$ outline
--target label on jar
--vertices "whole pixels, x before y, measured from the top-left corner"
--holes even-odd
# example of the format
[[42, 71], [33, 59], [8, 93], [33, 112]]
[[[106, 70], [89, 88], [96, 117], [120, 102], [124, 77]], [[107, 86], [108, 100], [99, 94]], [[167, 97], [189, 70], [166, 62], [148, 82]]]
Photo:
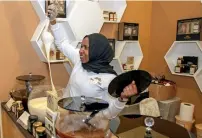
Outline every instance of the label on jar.
[[180, 67], [175, 67], [175, 71], [176, 73], [180, 73]]
[[191, 67], [190, 69], [190, 73], [192, 76], [195, 72], [195, 68]]
[[177, 62], [178, 65], [181, 65], [181, 59], [178, 59]]

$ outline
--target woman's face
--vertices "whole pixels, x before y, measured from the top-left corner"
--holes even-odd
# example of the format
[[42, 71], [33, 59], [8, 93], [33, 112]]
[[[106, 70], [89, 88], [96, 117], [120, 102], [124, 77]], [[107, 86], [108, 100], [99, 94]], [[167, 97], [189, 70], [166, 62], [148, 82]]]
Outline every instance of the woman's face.
[[85, 38], [82, 40], [81, 47], [79, 51], [80, 57], [82, 63], [87, 63], [89, 60], [89, 40], [87, 36], [86, 38]]

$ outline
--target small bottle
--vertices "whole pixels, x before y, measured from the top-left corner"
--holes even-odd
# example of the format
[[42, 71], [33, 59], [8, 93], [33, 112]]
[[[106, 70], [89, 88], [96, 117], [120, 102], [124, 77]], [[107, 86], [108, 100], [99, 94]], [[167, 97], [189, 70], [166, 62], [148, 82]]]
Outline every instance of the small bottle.
[[24, 107], [18, 107], [16, 113], [17, 111], [16, 117], [18, 118], [22, 115], [24, 111]]
[[144, 137], [145, 138], [152, 138], [151, 129], [150, 127], [147, 127], [146, 130]]
[[190, 74], [192, 75], [196, 72], [197, 66], [195, 65], [191, 65], [190, 70]]
[[33, 131], [32, 133], [33, 128], [32, 128], [34, 123], [37, 121], [38, 121], [38, 116], [34, 115], [30, 115], [28, 119], [28, 130], [32, 135]]
[[115, 11], [114, 14], [114, 21], [117, 21], [117, 15]]
[[24, 110], [23, 104], [22, 106], [22, 101], [16, 101], [15, 111], [15, 115], [18, 119], [17, 114], [18, 114], [17, 111], [18, 108], [23, 108]]
[[109, 12], [109, 21], [113, 21], [113, 16], [114, 18], [113, 13], [113, 12]]
[[34, 123], [33, 124], [32, 130], [33, 128], [32, 133], [35, 138], [36, 136], [36, 128], [42, 126], [42, 122], [38, 121]]
[[42, 127], [37, 127], [36, 130], [36, 138], [47, 138], [46, 132], [45, 131], [45, 127], [40, 126]]
[[56, 60], [64, 60], [65, 58], [64, 54], [58, 49], [56, 49]]
[[11, 109], [11, 110], [15, 115], [16, 112], [17, 102], [15, 102], [17, 101], [13, 102]]
[[177, 62], [177, 64], [178, 66], [182, 64], [183, 57], [182, 59], [182, 57], [178, 57]]
[[181, 66], [177, 65], [176, 67], [175, 65], [175, 72], [177, 73], [181, 73]]

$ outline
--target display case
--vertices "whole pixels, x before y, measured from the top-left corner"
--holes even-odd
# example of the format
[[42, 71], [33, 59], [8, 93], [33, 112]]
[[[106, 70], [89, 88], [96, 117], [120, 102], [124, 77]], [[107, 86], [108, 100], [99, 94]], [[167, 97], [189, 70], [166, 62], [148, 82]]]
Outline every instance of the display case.
[[118, 39], [119, 41], [126, 40], [133, 40], [137, 41], [138, 40], [139, 24], [137, 23], [130, 23], [122, 22], [118, 24]]
[[126, 0], [109, 0], [111, 1], [103, 0], [99, 0], [98, 2], [100, 6], [100, 7], [102, 10], [104, 21], [106, 23], [116, 23], [120, 22], [120, 21], [127, 6]]

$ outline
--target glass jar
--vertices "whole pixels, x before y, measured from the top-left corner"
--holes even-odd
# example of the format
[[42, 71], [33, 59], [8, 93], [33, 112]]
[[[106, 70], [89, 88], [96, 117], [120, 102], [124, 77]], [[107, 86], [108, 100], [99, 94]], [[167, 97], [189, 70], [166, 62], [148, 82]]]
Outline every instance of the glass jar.
[[[41, 121], [43, 124], [45, 121], [46, 112], [47, 106], [47, 91], [51, 91], [52, 90], [52, 86], [50, 85], [37, 85], [39, 86], [35, 86], [29, 96], [28, 101], [28, 109], [30, 114], [33, 115], [37, 115], [40, 122]], [[63, 88], [59, 86], [55, 86], [59, 98], [62, 97], [63, 93]]]
[[175, 66], [175, 73], [181, 73], [181, 67], [182, 66], [179, 65]]
[[34, 133], [32, 133], [35, 138], [36, 136], [36, 128], [42, 126], [42, 122], [38, 121], [34, 123], [33, 122], [32, 132]]
[[24, 107], [18, 107], [16, 113], [17, 111], [16, 116], [18, 118], [22, 115], [24, 111]]
[[32, 133], [33, 128], [32, 128], [34, 123], [38, 120], [38, 116], [36, 115], [30, 115], [28, 119], [28, 124], [27, 122], [28, 126], [28, 130], [32, 135], [33, 131]]
[[197, 68], [197, 65], [191, 65], [190, 68], [190, 74], [192, 75], [196, 72]]
[[44, 127], [40, 126], [42, 127], [37, 127], [36, 130], [36, 138], [47, 138], [47, 136], [45, 130], [46, 130], [45, 127]]

